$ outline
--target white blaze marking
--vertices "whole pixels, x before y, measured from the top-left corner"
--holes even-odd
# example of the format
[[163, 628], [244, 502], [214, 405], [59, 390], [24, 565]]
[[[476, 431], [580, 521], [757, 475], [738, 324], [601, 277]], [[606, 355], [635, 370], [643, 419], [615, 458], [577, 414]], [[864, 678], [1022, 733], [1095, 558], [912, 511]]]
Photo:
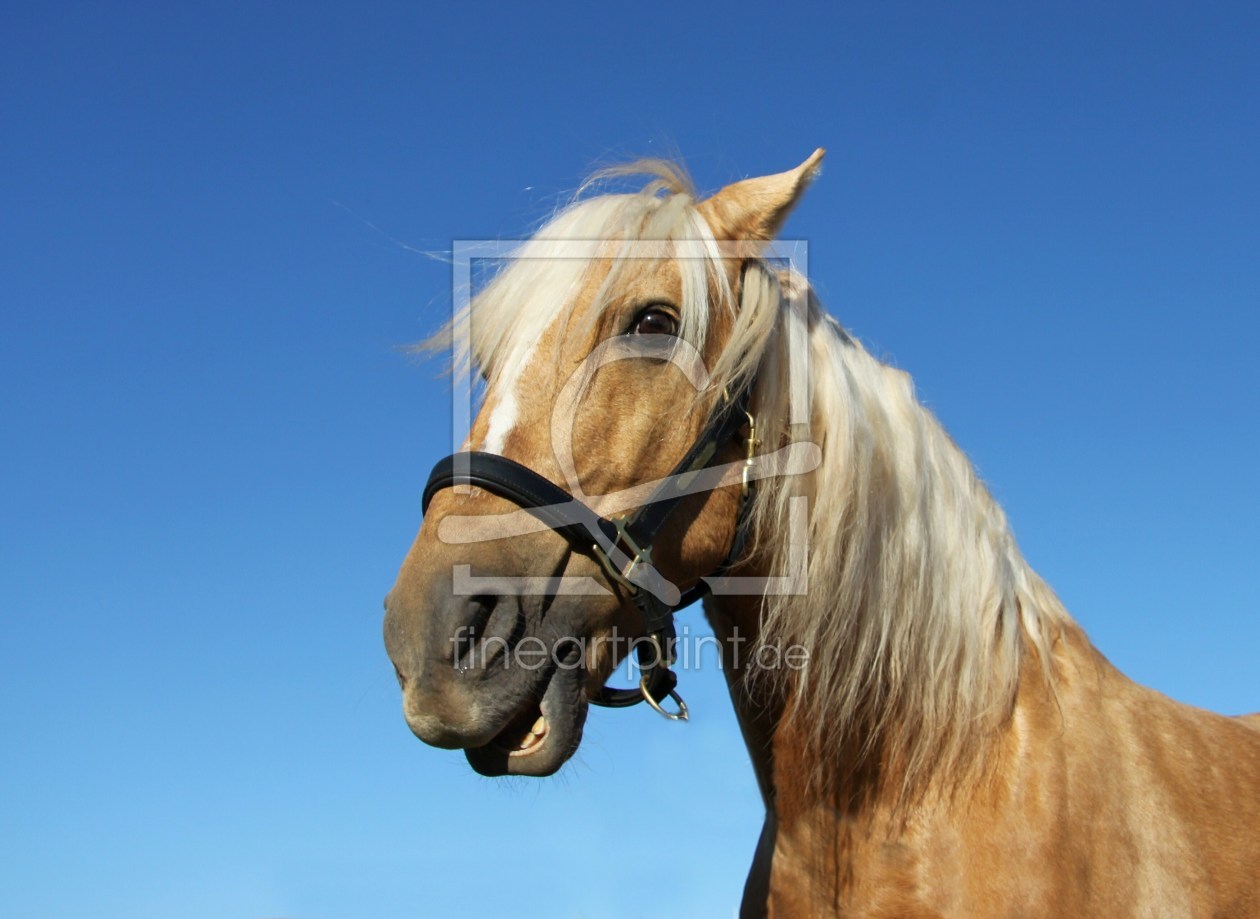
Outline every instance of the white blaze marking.
[[501, 455], [508, 435], [515, 426], [518, 408], [515, 389], [514, 385], [499, 400], [492, 411], [483, 450], [485, 452]]
[[501, 393], [491, 413], [484, 445], [482, 451], [502, 455], [507, 438], [516, 425], [519, 408], [517, 394], [522, 370], [528, 366], [536, 347], [539, 335], [528, 347], [517, 352], [501, 377], [497, 388]]

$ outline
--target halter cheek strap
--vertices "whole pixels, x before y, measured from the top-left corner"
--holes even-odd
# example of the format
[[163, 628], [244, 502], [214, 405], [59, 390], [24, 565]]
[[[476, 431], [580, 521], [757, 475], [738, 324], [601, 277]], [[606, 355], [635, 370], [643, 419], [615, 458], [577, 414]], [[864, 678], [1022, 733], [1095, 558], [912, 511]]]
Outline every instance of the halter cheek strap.
[[[674, 720], [687, 719], [687, 708], [676, 692], [677, 676], [670, 668], [675, 659], [676, 634], [673, 613], [699, 600], [710, 590], [704, 580], [671, 602], [667, 599], [679, 593], [654, 567], [651, 557], [654, 541], [683, 499], [696, 491], [688, 486], [693, 474], [709, 466], [713, 457], [749, 424], [748, 459], [756, 442], [748, 407], [750, 386], [745, 386], [737, 397], [726, 401], [716, 410], [689, 451], [644, 503], [632, 512], [611, 519], [602, 517], [567, 491], [522, 464], [496, 454], [474, 451], [452, 454], [437, 462], [423, 491], [422, 508], [425, 512], [437, 491], [460, 484], [481, 488], [521, 506], [568, 540], [576, 550], [599, 558], [609, 576], [626, 590], [644, 620], [645, 638], [633, 643], [642, 676], [638, 687], [627, 689], [604, 687], [592, 704], [621, 708], [645, 701], [658, 712]], [[726, 571], [742, 554], [746, 541], [749, 482], [744, 481], [732, 547], [721, 567], [706, 577]], [[668, 712], [661, 703], [670, 696], [679, 708]]]

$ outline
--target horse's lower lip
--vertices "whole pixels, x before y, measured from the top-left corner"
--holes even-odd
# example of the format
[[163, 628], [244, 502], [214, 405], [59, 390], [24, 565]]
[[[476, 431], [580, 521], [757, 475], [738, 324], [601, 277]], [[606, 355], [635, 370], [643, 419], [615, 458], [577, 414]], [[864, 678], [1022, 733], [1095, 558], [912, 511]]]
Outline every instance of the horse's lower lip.
[[475, 770], [489, 776], [512, 774], [543, 776], [553, 774], [568, 760], [579, 744], [586, 715], [587, 704], [583, 693], [584, 671], [559, 668], [552, 673], [544, 686], [540, 687], [541, 701], [527, 701], [493, 739], [480, 746], [465, 749], [465, 755]]

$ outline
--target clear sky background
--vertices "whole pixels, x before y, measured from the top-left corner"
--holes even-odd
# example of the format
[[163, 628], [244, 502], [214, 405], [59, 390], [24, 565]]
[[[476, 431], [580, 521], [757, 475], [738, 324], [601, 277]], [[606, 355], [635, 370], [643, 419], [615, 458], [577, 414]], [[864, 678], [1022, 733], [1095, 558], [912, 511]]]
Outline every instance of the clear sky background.
[[683, 154], [702, 189], [796, 165], [819, 144], [830, 148], [825, 171], [784, 232], [809, 241], [809, 271], [830, 309], [875, 351], [904, 368], [1004, 503], [1026, 554], [1114, 663], [1138, 680], [1188, 702], [1232, 713], [1260, 709], [1260, 392], [1260, 7], [1253, 2], [724, 5], [721, 10], [649, 3], [606, 11], [584, 4], [75, 4], [0, 3], [0, 745], [0, 913], [7, 917], [400, 917], [430, 915], [730, 916], [761, 825], [753, 781], [717, 670], [686, 675], [694, 723], [670, 726], [645, 710], [593, 711], [578, 759], [551, 781], [494, 781], [475, 776], [459, 753], [426, 748], [407, 731], [380, 635], [381, 601], [420, 521], [419, 489], [451, 438], [447, 393], [438, 362], [415, 364], [397, 349], [435, 329], [449, 311], [450, 266], [422, 255], [463, 239], [515, 237], [535, 226], [595, 166], [639, 155]]

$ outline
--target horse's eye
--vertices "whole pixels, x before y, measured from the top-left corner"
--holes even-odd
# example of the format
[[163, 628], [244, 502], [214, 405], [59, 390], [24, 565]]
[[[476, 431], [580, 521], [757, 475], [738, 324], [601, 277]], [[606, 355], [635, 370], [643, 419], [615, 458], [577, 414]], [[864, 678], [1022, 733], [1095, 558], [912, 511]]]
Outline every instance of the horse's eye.
[[678, 335], [678, 320], [674, 315], [661, 307], [653, 305], [646, 307], [638, 313], [632, 322], [629, 330], [631, 334], [651, 334]]

